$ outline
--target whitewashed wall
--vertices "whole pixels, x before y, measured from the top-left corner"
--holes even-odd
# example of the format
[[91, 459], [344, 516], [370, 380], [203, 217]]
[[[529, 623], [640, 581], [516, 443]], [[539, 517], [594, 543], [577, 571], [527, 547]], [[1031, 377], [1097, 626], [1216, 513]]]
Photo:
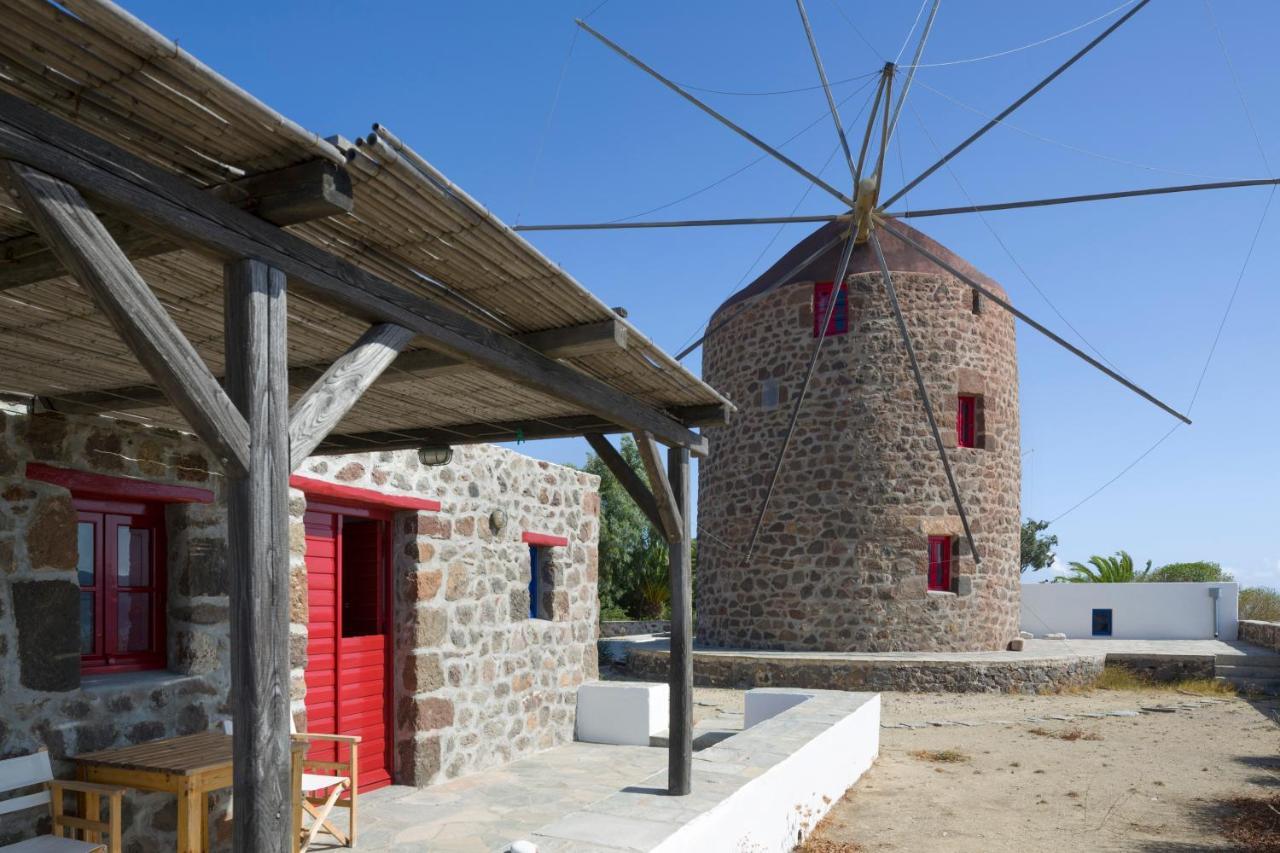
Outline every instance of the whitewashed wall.
[[1037, 583], [1021, 585], [1021, 629], [1040, 637], [1050, 633], [1063, 633], [1069, 638], [1092, 638], [1092, 609], [1112, 608], [1112, 639], [1210, 639], [1214, 636], [1213, 605], [1209, 588], [1220, 587], [1218, 606], [1219, 639], [1231, 640], [1237, 639], [1239, 585], [1235, 583]]

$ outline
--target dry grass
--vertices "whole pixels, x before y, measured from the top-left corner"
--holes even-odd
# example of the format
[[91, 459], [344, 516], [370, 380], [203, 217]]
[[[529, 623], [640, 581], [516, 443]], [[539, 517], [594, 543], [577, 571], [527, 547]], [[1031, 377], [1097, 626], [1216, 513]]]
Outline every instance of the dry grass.
[[1225, 813], [1220, 820], [1223, 835], [1242, 849], [1259, 853], [1280, 853], [1280, 794], [1262, 798], [1237, 797], [1226, 800], [1221, 803]]
[[852, 842], [827, 840], [812, 836], [795, 849], [794, 853], [861, 853], [866, 849], [862, 846]]
[[1073, 726], [1064, 729], [1052, 730], [1039, 727], [1032, 728], [1028, 730], [1031, 734], [1067, 741], [1076, 741], [1080, 740], [1093, 741], [1100, 741], [1104, 739], [1102, 735], [1095, 732], [1087, 731], [1077, 726]]
[[1211, 678], [1195, 678], [1164, 682], [1154, 680], [1121, 665], [1107, 665], [1094, 683], [1083, 691], [1097, 690], [1134, 691], [1168, 690], [1199, 695], [1235, 695], [1237, 691], [1232, 684], [1217, 681]]
[[969, 755], [956, 748], [939, 750], [915, 750], [908, 753], [913, 757], [923, 761], [938, 763], [960, 763], [970, 761]]

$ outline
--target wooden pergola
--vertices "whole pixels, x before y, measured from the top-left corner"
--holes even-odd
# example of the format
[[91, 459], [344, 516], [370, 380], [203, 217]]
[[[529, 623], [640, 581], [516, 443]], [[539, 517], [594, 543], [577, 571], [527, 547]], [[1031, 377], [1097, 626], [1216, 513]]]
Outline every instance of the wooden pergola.
[[[8, 195], [0, 204], [0, 389], [30, 395], [34, 409], [95, 414], [191, 430], [220, 458], [228, 484], [228, 502], [237, 850], [289, 849], [288, 478], [308, 455], [584, 435], [671, 544], [672, 625], [670, 791], [689, 793], [692, 710], [689, 461], [707, 448], [696, 427], [725, 422], [731, 406], [381, 126], [354, 144], [340, 137], [320, 138], [278, 114], [116, 6], [102, 0], [15, 0], [0, 7], [0, 169]], [[622, 431], [636, 434], [652, 489], [634, 475], [604, 436]]]

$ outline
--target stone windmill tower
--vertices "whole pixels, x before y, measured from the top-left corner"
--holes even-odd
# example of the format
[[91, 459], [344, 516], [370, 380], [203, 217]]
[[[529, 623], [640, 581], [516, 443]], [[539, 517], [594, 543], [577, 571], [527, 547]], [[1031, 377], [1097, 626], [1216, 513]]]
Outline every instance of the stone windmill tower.
[[[968, 516], [981, 563], [974, 563], [920, 403], [871, 245], [855, 248], [805, 404], [754, 548], [750, 544], [774, 462], [834, 289], [831, 279], [840, 253], [838, 244], [792, 270], [840, 231], [839, 222], [818, 229], [717, 310], [710, 323], [720, 330], [704, 343], [703, 377], [740, 407], [730, 424], [708, 431], [711, 451], [699, 468], [699, 559], [696, 594], [699, 639], [718, 646], [840, 651], [977, 650], [1001, 648], [1018, 633], [1020, 462], [1014, 320], [969, 286], [887, 234], [880, 239]], [[1002, 297], [1001, 287], [919, 232], [903, 228], [913, 238]]]
[[[710, 454], [700, 467], [697, 616], [703, 642], [728, 646], [836, 651], [983, 650], [1002, 648], [1017, 632], [1020, 462], [1014, 317], [1184, 424], [1189, 418], [1012, 305], [1001, 287], [948, 250], [906, 224], [907, 220], [1232, 188], [1280, 185], [1278, 178], [1250, 179], [900, 211], [893, 206], [1025, 104], [1147, 6], [1146, 0], [1113, 10], [1114, 20], [1046, 76], [903, 186], [882, 197], [885, 158], [942, 0], [924, 3], [903, 46], [921, 28], [911, 65], [886, 62], [879, 72], [838, 82], [878, 77], [859, 147], [851, 146], [839, 108], [828, 79], [803, 1], [795, 2], [851, 181], [847, 190], [832, 184], [739, 125], [581, 20], [578, 25], [596, 40], [838, 202], [841, 212], [822, 215], [519, 226], [520, 231], [698, 227], [820, 222], [827, 223], [714, 313], [704, 334], [677, 357], [704, 346], [704, 377], [741, 407], [738, 419], [709, 433]], [[687, 626], [681, 626], [672, 648], [688, 646]], [[689, 593], [673, 587], [673, 601]]]

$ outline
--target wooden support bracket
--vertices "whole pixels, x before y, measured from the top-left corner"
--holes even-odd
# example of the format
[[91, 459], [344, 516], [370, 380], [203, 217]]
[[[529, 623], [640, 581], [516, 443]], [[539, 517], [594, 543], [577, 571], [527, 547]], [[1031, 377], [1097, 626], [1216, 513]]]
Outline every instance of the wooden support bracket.
[[596, 433], [584, 436], [589, 444], [602, 461], [643, 513], [655, 529], [665, 534], [663, 519], [656, 500], [653, 493], [640, 477], [625, 460], [605, 435]]
[[634, 434], [648, 477], [652, 494], [656, 502], [660, 523], [658, 527], [668, 542], [675, 542], [680, 538], [683, 525], [681, 510], [664, 466], [660, 450], [653, 436], [642, 431]]
[[341, 357], [332, 364], [291, 409], [289, 419], [290, 451], [290, 470], [296, 470], [413, 338], [413, 332], [397, 325], [384, 323], [373, 326]]
[[109, 319], [131, 351], [194, 430], [233, 474], [245, 471], [249, 456], [249, 431], [246, 422], [185, 336], [74, 186], [20, 163], [7, 163], [9, 180], [25, 213], [35, 229]]

